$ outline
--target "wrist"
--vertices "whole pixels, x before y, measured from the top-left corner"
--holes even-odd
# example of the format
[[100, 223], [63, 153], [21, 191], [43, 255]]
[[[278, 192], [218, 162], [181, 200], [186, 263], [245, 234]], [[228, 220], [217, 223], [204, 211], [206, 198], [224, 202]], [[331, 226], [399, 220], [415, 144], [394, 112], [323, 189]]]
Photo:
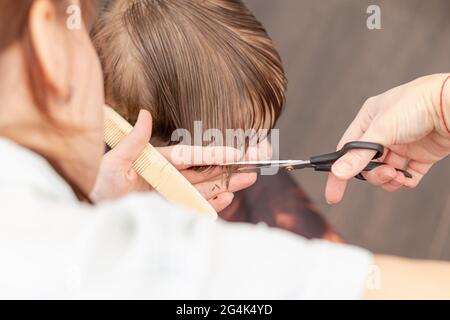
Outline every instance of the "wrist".
[[441, 74], [436, 77], [436, 82], [432, 91], [433, 97], [432, 101], [433, 111], [433, 115], [435, 131], [441, 136], [445, 138], [450, 141], [450, 74]]

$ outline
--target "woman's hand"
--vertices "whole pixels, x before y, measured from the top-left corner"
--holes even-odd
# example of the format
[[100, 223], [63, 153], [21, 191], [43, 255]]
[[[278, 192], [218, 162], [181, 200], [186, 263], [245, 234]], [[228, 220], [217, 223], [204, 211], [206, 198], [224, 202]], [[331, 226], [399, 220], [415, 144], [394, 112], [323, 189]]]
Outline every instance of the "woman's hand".
[[152, 130], [152, 119], [150, 113], [145, 111], [141, 111], [135, 126], [129, 135], [115, 148], [104, 155], [100, 168], [96, 183], [90, 196], [93, 201], [98, 202], [104, 200], [115, 199], [132, 192], [141, 192], [150, 191], [151, 187], [145, 180], [140, 177], [132, 167], [134, 162], [143, 150], [150, 139]]
[[[369, 182], [388, 191], [394, 191], [403, 186], [410, 188], [415, 187], [429, 170], [433, 164], [450, 154], [450, 135], [445, 127], [440, 110], [440, 94], [443, 83], [448, 75], [440, 74], [420, 78], [404, 85], [395, 88], [367, 100], [339, 143], [338, 150], [347, 142], [356, 140], [380, 143], [385, 146], [385, 154], [381, 160], [388, 164], [363, 174]], [[345, 155], [335, 163], [329, 176], [326, 191], [326, 198], [329, 204], [339, 202], [344, 194], [347, 181], [359, 173], [371, 160], [374, 155], [374, 151], [360, 150], [352, 150]], [[445, 119], [450, 120], [450, 87], [443, 94], [443, 104], [447, 114]], [[412, 179], [405, 178], [403, 174], [396, 171], [395, 167], [404, 168], [413, 175]]]
[[[234, 192], [247, 188], [256, 182], [256, 173], [233, 174], [227, 183], [224, 175], [224, 170], [218, 167], [202, 172], [191, 169], [196, 166], [214, 165], [240, 160], [240, 153], [237, 149], [225, 147], [211, 147], [171, 146], [171, 147], [156, 148], [190, 181], [218, 212], [226, 208], [232, 201]], [[132, 168], [133, 164], [143, 150], [150, 139], [152, 128], [152, 119], [149, 112], [142, 110], [139, 115], [137, 123], [131, 133], [119, 145], [104, 156], [95, 187], [91, 194], [92, 200], [96, 202], [111, 199], [115, 199], [132, 192], [144, 192], [152, 190], [151, 186]], [[184, 155], [193, 155], [197, 153], [192, 159], [179, 159], [180, 151]]]
[[[256, 182], [257, 174], [252, 172], [248, 173], [233, 173], [231, 176], [226, 174], [226, 169], [215, 165], [242, 160], [240, 154], [239, 150], [227, 147], [206, 147], [179, 145], [157, 148], [160, 153], [180, 171], [194, 186], [213, 207], [218, 213], [231, 204], [234, 197], [234, 192], [248, 188]], [[199, 171], [194, 168], [201, 166], [211, 166], [210, 169]], [[246, 160], [257, 160], [246, 157]]]

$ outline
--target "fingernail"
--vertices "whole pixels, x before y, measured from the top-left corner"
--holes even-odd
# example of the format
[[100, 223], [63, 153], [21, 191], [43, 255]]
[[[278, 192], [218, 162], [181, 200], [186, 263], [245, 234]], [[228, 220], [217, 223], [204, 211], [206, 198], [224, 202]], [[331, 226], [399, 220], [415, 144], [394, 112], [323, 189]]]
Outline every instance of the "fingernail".
[[329, 205], [333, 205], [337, 203], [337, 201], [328, 199], [326, 199], [326, 203]]
[[333, 167], [333, 173], [338, 177], [346, 177], [352, 173], [352, 170], [353, 168], [351, 164], [345, 161], [343, 161], [336, 163]]

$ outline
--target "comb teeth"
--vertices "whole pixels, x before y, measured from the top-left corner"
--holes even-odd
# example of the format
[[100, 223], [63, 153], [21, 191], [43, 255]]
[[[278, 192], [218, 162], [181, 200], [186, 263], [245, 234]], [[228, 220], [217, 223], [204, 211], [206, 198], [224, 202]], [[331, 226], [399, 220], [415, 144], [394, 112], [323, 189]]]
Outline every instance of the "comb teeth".
[[[171, 164], [152, 146], [148, 144], [133, 165], [133, 169], [140, 175], [150, 184], [163, 196], [168, 200], [192, 209], [198, 213], [217, 217], [217, 214], [213, 208], [182, 174]], [[133, 130], [131, 125], [110, 107], [105, 106], [104, 133], [104, 140], [109, 147], [114, 148]]]
[[122, 118], [114, 111], [111, 108], [107, 107], [105, 108], [104, 129], [104, 138], [109, 147], [114, 148], [132, 131], [132, 126]]
[[133, 166], [137, 173], [141, 175], [143, 174], [148, 164], [148, 160], [150, 157], [150, 150], [146, 147], [143, 151], [142, 153], [144, 156], [138, 158], [134, 164], [134, 166]]

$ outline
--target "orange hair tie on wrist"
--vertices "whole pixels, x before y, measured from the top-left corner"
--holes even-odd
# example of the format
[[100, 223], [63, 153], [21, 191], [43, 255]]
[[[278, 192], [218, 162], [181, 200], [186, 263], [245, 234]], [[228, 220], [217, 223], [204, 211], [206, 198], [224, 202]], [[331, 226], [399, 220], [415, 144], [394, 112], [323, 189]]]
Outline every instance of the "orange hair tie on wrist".
[[445, 86], [447, 82], [450, 78], [450, 76], [447, 76], [442, 85], [440, 95], [440, 110], [444, 125], [448, 133], [450, 134], [450, 129], [445, 117], [443, 99], [443, 95]]

